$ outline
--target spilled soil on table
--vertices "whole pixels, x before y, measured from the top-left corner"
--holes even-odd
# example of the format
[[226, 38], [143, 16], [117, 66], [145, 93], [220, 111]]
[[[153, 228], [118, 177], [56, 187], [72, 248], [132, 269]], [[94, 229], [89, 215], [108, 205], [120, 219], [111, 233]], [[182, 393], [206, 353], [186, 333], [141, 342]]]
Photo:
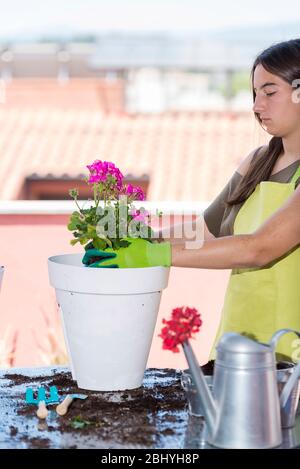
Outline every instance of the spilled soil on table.
[[[151, 447], [160, 436], [174, 435], [173, 424], [181, 418], [178, 413], [187, 409], [185, 394], [180, 383], [180, 372], [173, 369], [154, 370], [149, 368], [146, 372], [149, 381], [146, 385], [136, 389], [123, 391], [103, 392], [89, 391], [78, 388], [72, 378], [71, 373], [67, 372], [57, 372], [53, 376], [32, 377], [14, 374], [8, 374], [3, 377], [10, 380], [6, 386], [11, 387], [24, 385], [24, 395], [27, 387], [32, 386], [35, 391], [40, 386], [45, 386], [46, 390], [51, 386], [56, 386], [60, 396], [75, 393], [85, 394], [89, 397], [84, 400], [75, 399], [72, 403], [66, 416], [59, 416], [55, 413], [55, 421], [53, 425], [44, 421], [39, 421], [50, 431], [58, 431], [62, 434], [67, 433], [90, 436], [94, 439], [105, 440], [119, 444], [125, 444], [129, 446]], [[19, 433], [18, 437], [35, 447], [49, 447], [51, 442], [47, 442], [45, 438], [41, 439], [35, 438], [31, 441], [30, 437]], [[17, 410], [18, 415], [31, 418], [35, 416], [36, 406], [26, 404], [25, 402]], [[18, 433], [17, 428], [11, 428], [11, 436]], [[48, 405], [48, 410], [55, 409], [56, 405]], [[155, 376], [159, 371], [159, 378]], [[151, 382], [151, 373], [153, 377]]]

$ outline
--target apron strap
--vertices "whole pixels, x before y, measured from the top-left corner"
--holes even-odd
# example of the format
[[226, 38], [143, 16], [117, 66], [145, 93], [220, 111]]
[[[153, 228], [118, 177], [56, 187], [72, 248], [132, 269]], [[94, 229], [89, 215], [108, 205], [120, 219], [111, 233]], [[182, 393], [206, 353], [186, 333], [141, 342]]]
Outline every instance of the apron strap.
[[290, 182], [291, 183], [295, 185], [297, 181], [300, 177], [300, 165], [299, 165]]

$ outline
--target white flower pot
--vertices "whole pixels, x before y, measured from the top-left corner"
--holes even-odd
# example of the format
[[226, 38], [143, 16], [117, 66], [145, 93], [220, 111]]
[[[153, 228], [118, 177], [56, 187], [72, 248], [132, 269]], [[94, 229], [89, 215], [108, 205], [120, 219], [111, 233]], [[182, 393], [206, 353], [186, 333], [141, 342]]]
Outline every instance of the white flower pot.
[[50, 283], [56, 290], [56, 297], [61, 309], [64, 333], [73, 377], [77, 382], [79, 387], [83, 389], [105, 391], [132, 389], [141, 386], [149, 353], [163, 289], [167, 287], [170, 269], [163, 267], [135, 268], [122, 269], [88, 268], [81, 263], [82, 254], [68, 254], [49, 257], [48, 263]]

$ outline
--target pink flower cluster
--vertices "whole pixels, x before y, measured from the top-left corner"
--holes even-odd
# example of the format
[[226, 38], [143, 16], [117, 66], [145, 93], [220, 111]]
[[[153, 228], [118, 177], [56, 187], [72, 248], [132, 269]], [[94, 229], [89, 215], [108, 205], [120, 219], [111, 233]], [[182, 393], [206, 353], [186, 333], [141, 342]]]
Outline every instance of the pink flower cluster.
[[130, 214], [133, 218], [134, 220], [143, 222], [146, 224], [147, 224], [149, 215], [149, 212], [148, 211], [143, 209], [143, 210], [132, 209], [130, 212]]
[[121, 195], [125, 195], [135, 200], [145, 200], [145, 195], [143, 191], [140, 187], [136, 187], [131, 184], [123, 184], [123, 179], [124, 177], [120, 170], [113, 163], [105, 161], [95, 160], [91, 165], [87, 165], [88, 170], [89, 168], [90, 173], [89, 177], [87, 181], [89, 184], [106, 183], [108, 182], [108, 175], [112, 176], [115, 180], [115, 188], [119, 193]]
[[136, 187], [130, 184], [129, 184], [125, 186], [125, 194], [129, 196], [134, 196], [134, 199], [137, 200], [141, 200], [141, 201], [145, 200], [145, 195], [143, 191], [140, 187]]
[[113, 163], [105, 161], [103, 162], [99, 160], [95, 160], [92, 164], [87, 166], [90, 172], [90, 177], [89, 175], [88, 183], [92, 183], [107, 182], [108, 174], [114, 177], [116, 181], [116, 186], [120, 191], [122, 187], [123, 176], [124, 177], [120, 171]]
[[158, 337], [162, 337], [163, 341], [163, 349], [171, 350], [176, 353], [179, 352], [178, 346], [193, 336], [191, 335], [199, 331], [202, 324], [202, 320], [200, 319], [200, 315], [196, 308], [183, 307], [172, 309], [171, 319], [167, 321], [168, 320], [163, 319], [163, 322], [166, 326], [162, 328], [161, 333]]

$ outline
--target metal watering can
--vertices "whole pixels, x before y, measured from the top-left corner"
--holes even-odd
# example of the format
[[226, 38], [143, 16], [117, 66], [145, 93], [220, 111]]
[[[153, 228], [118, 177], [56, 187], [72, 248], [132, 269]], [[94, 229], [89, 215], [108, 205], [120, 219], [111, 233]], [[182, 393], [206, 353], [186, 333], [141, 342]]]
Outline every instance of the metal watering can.
[[184, 342], [184, 349], [191, 373], [200, 398], [207, 427], [207, 442], [214, 446], [222, 448], [257, 448], [265, 449], [279, 446], [282, 442], [281, 413], [285, 410], [291, 394], [300, 377], [300, 361], [294, 368], [293, 372], [287, 381], [279, 396], [277, 380], [275, 348], [280, 337], [285, 333], [294, 332], [300, 337], [300, 333], [290, 329], [281, 329], [273, 335], [269, 344], [259, 343], [237, 333], [225, 333], [221, 338], [217, 346], [217, 357], [215, 363], [213, 380], [214, 398], [212, 395], [203, 373], [199, 368], [191, 347], [188, 342]]

